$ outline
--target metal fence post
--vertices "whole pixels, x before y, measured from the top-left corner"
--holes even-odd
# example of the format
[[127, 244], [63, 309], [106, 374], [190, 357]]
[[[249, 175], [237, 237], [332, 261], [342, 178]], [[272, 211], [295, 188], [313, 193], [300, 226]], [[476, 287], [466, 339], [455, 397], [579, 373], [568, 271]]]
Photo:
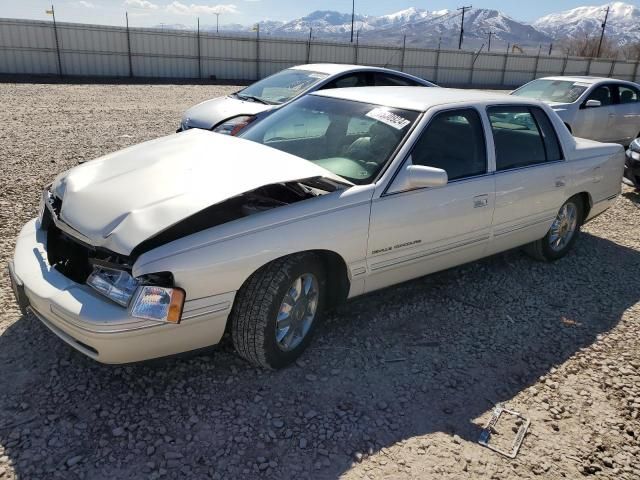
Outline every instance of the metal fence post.
[[256, 77], [258, 81], [260, 78], [260, 25], [258, 22], [256, 32], [257, 32], [256, 37]]
[[593, 61], [593, 57], [591, 57], [588, 59], [587, 68], [585, 74], [586, 75], [590, 75], [590, 71], [592, 62]]
[[540, 51], [536, 57], [536, 59], [534, 68], [533, 79], [531, 80], [535, 80], [537, 78], [539, 62], [540, 58]]
[[310, 28], [308, 44], [307, 45], [307, 56], [306, 63], [308, 64], [312, 63], [310, 62], [311, 54], [311, 50], [312, 32], [312, 28]]
[[504, 86], [505, 84], [505, 80], [507, 67], [508, 61], [509, 51], [507, 47], [507, 51], [504, 56], [504, 60], [503, 65], [501, 76], [500, 86]]
[[403, 44], [401, 58], [401, 71], [404, 71], [405, 64], [406, 44], [406, 35], [404, 35], [403, 38]]
[[438, 83], [439, 69], [440, 49], [441, 45], [439, 39], [438, 48], [438, 49], [436, 53], [436, 58], [434, 68], [435, 66], [434, 75], [434, 81], [436, 84]]
[[633, 81], [636, 82], [637, 80], [639, 67], [640, 65], [640, 57], [636, 62], [634, 70]]
[[132, 60], [131, 47], [130, 31], [129, 27], [128, 16], [128, 12], [125, 12], [126, 22], [127, 45], [128, 53], [129, 73], [129, 77], [132, 78], [133, 76]]
[[355, 48], [355, 55], [354, 64], [358, 65], [358, 58], [359, 40], [359, 35], [360, 31], [359, 29], [356, 33], [356, 39]]
[[471, 53], [471, 57], [472, 61], [471, 63], [469, 76], [468, 83], [469, 86], [472, 86], [473, 84], [474, 67], [477, 56], [472, 51]]
[[201, 48], [200, 29], [200, 25], [199, 18], [198, 16], [197, 23], [197, 45], [198, 67], [198, 78], [201, 79], [202, 77], [201, 54]]
[[614, 70], [617, 62], [617, 58], [614, 58], [612, 61], [608, 77], [611, 78], [613, 75]]
[[561, 75], [564, 76], [565, 74], [566, 69], [568, 62], [568, 54], [567, 54], [564, 59], [562, 68]]
[[58, 65], [59, 76], [62, 78], [64, 76], [62, 68], [61, 57], [59, 42], [57, 30], [57, 25], [55, 15], [54, 7], [55, 6], [51, 5], [51, 13], [53, 17], [53, 25], [55, 41], [57, 57]]

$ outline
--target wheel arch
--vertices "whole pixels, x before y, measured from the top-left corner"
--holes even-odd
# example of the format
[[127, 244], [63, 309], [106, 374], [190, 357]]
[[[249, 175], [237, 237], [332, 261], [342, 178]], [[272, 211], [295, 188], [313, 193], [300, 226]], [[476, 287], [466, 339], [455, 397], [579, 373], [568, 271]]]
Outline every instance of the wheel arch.
[[351, 284], [347, 264], [343, 257], [335, 251], [322, 249], [314, 249], [310, 250], [303, 250], [291, 253], [274, 258], [255, 269], [244, 281], [240, 289], [244, 287], [255, 273], [274, 262], [279, 261], [285, 258], [306, 254], [313, 254], [319, 259], [324, 268], [326, 276], [326, 284], [328, 288], [327, 307], [332, 308], [346, 301], [348, 296]]
[[593, 203], [591, 195], [585, 191], [577, 193], [570, 198], [579, 198], [581, 201], [583, 209], [583, 215], [581, 221], [582, 224], [588, 217], [590, 213]]

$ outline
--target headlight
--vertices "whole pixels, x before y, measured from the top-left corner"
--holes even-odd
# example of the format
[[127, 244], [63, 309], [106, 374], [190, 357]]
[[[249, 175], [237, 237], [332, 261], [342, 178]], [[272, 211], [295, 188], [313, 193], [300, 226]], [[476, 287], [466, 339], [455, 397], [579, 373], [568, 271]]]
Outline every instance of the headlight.
[[185, 292], [179, 288], [174, 288], [154, 286], [140, 286], [129, 309], [131, 316], [162, 322], [179, 323], [181, 318], [185, 297]]
[[213, 129], [214, 132], [234, 136], [238, 134], [238, 133], [257, 118], [254, 116], [248, 116], [244, 115], [229, 119], [218, 125]]
[[115, 302], [124, 307], [128, 306], [135, 291], [139, 284], [138, 280], [134, 278], [127, 272], [119, 270], [102, 267], [94, 267], [93, 271], [87, 280], [87, 284], [103, 295]]
[[629, 149], [633, 152], [640, 153], [640, 138], [636, 138], [629, 146]]

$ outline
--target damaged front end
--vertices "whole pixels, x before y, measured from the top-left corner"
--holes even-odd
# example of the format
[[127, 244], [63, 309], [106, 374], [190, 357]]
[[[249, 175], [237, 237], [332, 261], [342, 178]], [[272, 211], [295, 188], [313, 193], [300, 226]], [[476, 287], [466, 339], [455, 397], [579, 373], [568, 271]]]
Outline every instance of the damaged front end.
[[[207, 207], [187, 217], [139, 243], [127, 256], [105, 248], [92, 245], [90, 240], [64, 222], [60, 217], [63, 201], [47, 188], [43, 193], [43, 203], [40, 214], [41, 228], [47, 231], [47, 253], [49, 264], [68, 278], [83, 285], [97, 269], [109, 269], [131, 273], [135, 262], [140, 255], [162, 245], [198, 232], [269, 210], [300, 202], [342, 189], [350, 185], [322, 177], [315, 177], [294, 182], [288, 182], [266, 185]], [[173, 278], [169, 272], [154, 276], [153, 283], [173, 286]]]

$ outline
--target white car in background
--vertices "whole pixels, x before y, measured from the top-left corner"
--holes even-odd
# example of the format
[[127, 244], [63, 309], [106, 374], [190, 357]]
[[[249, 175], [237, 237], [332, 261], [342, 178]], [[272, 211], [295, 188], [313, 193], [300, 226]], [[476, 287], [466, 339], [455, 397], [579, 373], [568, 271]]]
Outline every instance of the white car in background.
[[628, 146], [632, 141], [640, 136], [640, 85], [631, 82], [609, 78], [583, 76], [560, 76], [536, 79], [515, 90], [512, 95], [544, 101], [559, 115], [574, 136], [604, 142], [613, 142]]
[[205, 101], [192, 107], [185, 112], [181, 120], [178, 132], [194, 128], [213, 130], [218, 133], [236, 135], [260, 114], [280, 107], [303, 95], [319, 90], [338, 88], [377, 86], [414, 86], [435, 87], [435, 84], [409, 74], [385, 68], [343, 64], [308, 64], [288, 68], [256, 82], [241, 90], [230, 95]]
[[437, 88], [379, 87], [324, 90], [302, 97], [250, 126], [236, 138], [196, 129], [140, 144], [62, 172], [43, 192], [40, 216], [23, 226], [8, 270], [21, 311], [31, 310], [61, 339], [95, 360], [123, 364], [215, 345], [228, 330], [238, 353], [254, 365], [276, 368], [292, 363], [307, 347], [323, 309], [353, 297], [523, 245], [537, 259], [552, 261], [563, 257], [575, 242], [581, 225], [608, 209], [620, 192], [625, 155], [622, 146], [574, 138], [548, 106], [536, 101], [506, 95]]

